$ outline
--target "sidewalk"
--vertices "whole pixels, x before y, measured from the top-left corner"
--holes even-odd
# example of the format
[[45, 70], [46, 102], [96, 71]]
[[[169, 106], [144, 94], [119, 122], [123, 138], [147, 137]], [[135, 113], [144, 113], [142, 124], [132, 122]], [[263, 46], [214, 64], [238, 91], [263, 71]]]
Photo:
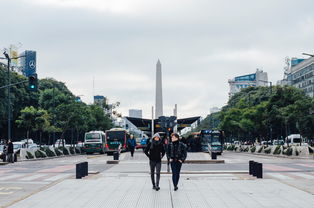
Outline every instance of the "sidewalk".
[[46, 190], [36, 194], [10, 207], [13, 208], [23, 208], [27, 207], [38, 208], [45, 208], [52, 207], [57, 208], [65, 207], [70, 208], [109, 207], [129, 208], [142, 207], [183, 208], [202, 207], [225, 208], [238, 208], [249, 207], [262, 208], [262, 207], [309, 208], [313, 206], [314, 202], [314, 196], [294, 188], [271, 179], [257, 180], [233, 180], [229, 179], [219, 180], [209, 180], [205, 178], [190, 178], [182, 179], [179, 184], [179, 190], [174, 192], [172, 187], [171, 178], [163, 176], [160, 183], [161, 190], [158, 192], [152, 189], [151, 183], [149, 177], [133, 177], [129, 175], [125, 177], [105, 177], [85, 179], [80, 180], [72, 179], [66, 180]]

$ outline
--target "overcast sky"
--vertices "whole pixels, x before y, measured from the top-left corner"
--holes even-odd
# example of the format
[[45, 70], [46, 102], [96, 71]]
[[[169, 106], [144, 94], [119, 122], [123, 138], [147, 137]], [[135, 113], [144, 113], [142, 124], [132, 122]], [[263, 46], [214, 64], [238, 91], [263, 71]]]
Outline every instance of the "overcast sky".
[[93, 77], [95, 81], [94, 94], [107, 96], [110, 102], [121, 101], [119, 110], [126, 117], [130, 108], [142, 109], [144, 117], [151, 118], [151, 107], [155, 102], [155, 69], [158, 58], [161, 60], [163, 77], [164, 114], [171, 115], [174, 104], [178, 103], [178, 116], [183, 117], [200, 115], [205, 117], [209, 112], [209, 108], [214, 106], [221, 107], [227, 102], [229, 89], [228, 80], [236, 76], [255, 72], [257, 67], [267, 72], [270, 81], [274, 83], [282, 78], [285, 57], [302, 57], [301, 52], [314, 53], [314, 0], [265, 0], [261, 1], [243, 0], [130, 0], [0, 0], [0, 16], [1, 20], [0, 43], [1, 49], [20, 42], [24, 45], [19, 50], [37, 50], [37, 72], [40, 78], [51, 77], [64, 82], [74, 94], [81, 95], [84, 102], [91, 103], [93, 92]]

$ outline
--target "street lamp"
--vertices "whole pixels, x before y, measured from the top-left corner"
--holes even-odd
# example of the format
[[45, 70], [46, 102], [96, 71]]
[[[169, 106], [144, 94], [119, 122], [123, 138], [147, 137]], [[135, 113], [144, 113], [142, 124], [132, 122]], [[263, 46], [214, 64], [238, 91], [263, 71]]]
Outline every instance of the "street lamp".
[[304, 55], [308, 55], [306, 56], [314, 57], [314, 55], [313, 54], [303, 53], [301, 54]]

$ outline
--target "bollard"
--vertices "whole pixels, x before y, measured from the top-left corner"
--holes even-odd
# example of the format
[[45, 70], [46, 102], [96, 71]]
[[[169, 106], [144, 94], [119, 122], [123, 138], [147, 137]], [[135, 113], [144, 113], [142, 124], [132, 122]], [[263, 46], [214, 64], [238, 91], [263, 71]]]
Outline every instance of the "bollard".
[[257, 163], [256, 168], [256, 177], [259, 178], [263, 178], [263, 167], [262, 163]]
[[115, 160], [119, 160], [119, 152], [117, 151], [118, 152], [114, 152], [113, 155], [113, 159]]
[[252, 175], [256, 177], [256, 170], [257, 162], [253, 162], [252, 165]]
[[83, 162], [84, 166], [84, 176], [88, 176], [88, 162]]
[[217, 153], [215, 152], [211, 152], [211, 158], [212, 160], [216, 160], [217, 158]]
[[81, 179], [83, 176], [83, 167], [82, 163], [78, 163], [77, 165], [76, 163], [76, 179]]
[[254, 161], [250, 160], [249, 163], [249, 175], [252, 175], [253, 173], [253, 165]]

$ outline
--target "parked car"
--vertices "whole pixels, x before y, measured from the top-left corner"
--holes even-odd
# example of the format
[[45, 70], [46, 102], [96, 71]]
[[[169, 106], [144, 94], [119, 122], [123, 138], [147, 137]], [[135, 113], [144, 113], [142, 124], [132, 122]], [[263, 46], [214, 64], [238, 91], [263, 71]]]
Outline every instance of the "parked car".
[[274, 140], [273, 143], [273, 145], [284, 145], [284, 140]]
[[0, 145], [0, 159], [4, 161], [5, 163], [6, 160], [5, 147], [4, 145]]
[[63, 143], [65, 147], [66, 145], [67, 147], [65, 139], [57, 139], [55, 143], [55, 147], [59, 147], [63, 146]]

